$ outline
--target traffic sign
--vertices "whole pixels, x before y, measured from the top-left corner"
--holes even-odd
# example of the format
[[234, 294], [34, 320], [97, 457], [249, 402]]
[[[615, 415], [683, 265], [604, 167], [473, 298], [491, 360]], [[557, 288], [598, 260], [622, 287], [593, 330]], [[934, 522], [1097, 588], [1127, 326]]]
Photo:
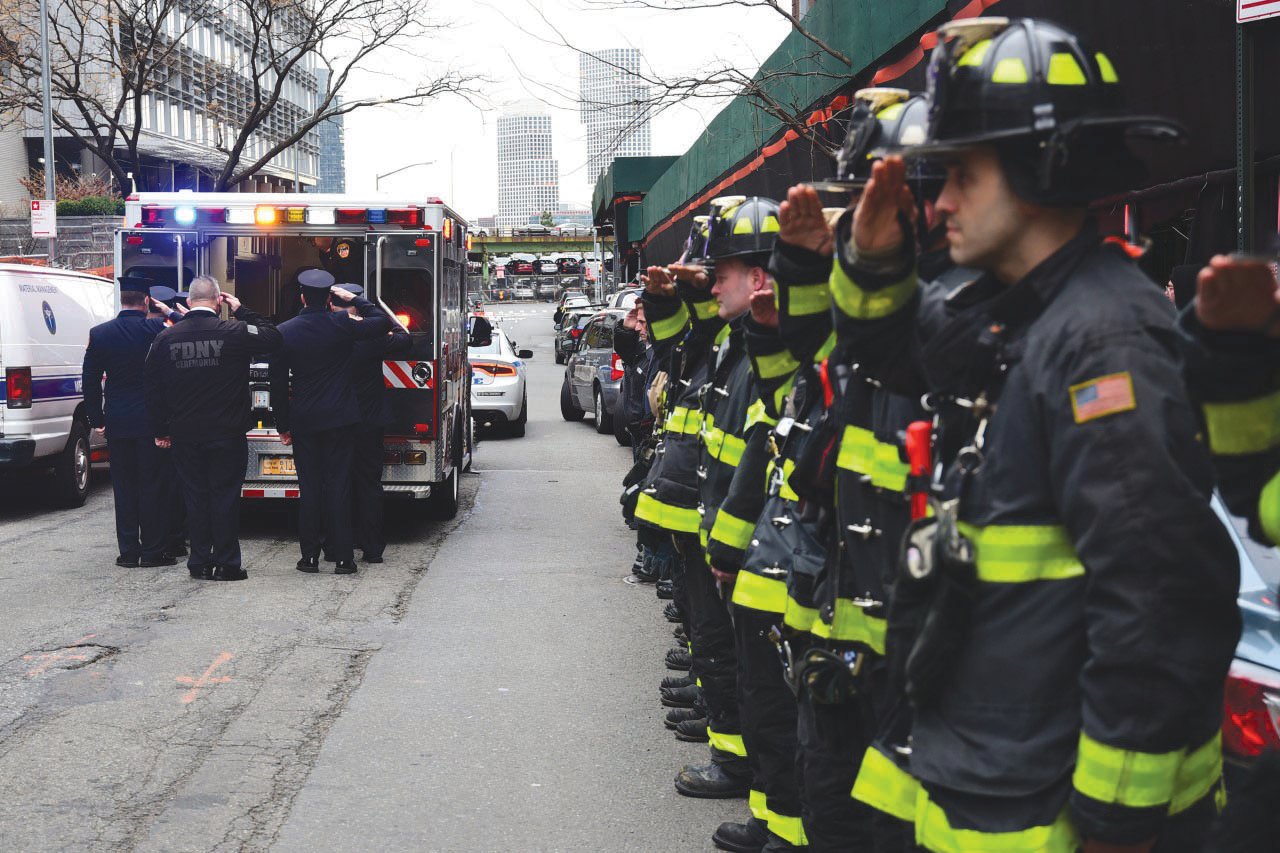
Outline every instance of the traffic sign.
[[31, 204], [31, 226], [33, 238], [57, 238], [56, 212], [56, 201], [45, 199], [32, 199]]
[[1274, 17], [1280, 16], [1280, 0], [1237, 0], [1237, 23], [1247, 23]]

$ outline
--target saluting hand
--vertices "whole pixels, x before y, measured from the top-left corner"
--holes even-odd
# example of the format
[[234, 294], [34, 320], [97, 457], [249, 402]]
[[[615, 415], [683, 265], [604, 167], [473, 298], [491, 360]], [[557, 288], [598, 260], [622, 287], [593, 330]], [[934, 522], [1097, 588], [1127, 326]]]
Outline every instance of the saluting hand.
[[696, 288], [704, 290], [710, 287], [712, 283], [703, 266], [696, 264], [684, 264], [676, 262], [668, 266], [670, 272], [677, 280], [690, 284]]
[[172, 444], [170, 437], [157, 437], [155, 440], [155, 445], [161, 449], [170, 449]]
[[834, 250], [834, 235], [828, 223], [817, 191], [807, 185], [797, 185], [788, 191], [787, 199], [780, 204], [779, 223], [779, 240], [830, 257]]
[[627, 313], [623, 319], [622, 324], [624, 328], [633, 331], [637, 329], [638, 325], [638, 319], [639, 307], [632, 307]]
[[355, 295], [340, 286], [335, 285], [330, 288], [332, 296], [344, 302], [351, 302], [355, 300]]
[[1200, 271], [1197, 280], [1196, 314], [1202, 325], [1211, 331], [1261, 333], [1273, 337], [1280, 337], [1280, 285], [1270, 264], [1263, 261], [1218, 255], [1212, 258], [1207, 266]]
[[666, 269], [656, 266], [652, 266], [647, 269], [646, 274], [639, 276], [644, 285], [646, 293], [657, 296], [675, 297], [675, 289], [671, 278]]
[[771, 284], [764, 288], [752, 293], [750, 299], [750, 307], [752, 319], [758, 324], [767, 328], [777, 328], [779, 324], [779, 318], [774, 289]]
[[914, 199], [905, 182], [906, 166], [900, 156], [889, 156], [874, 164], [871, 177], [857, 205], [853, 225], [853, 237], [857, 250], [866, 253], [887, 253], [901, 246], [906, 239], [898, 219], [900, 213], [913, 220], [916, 214]]
[[241, 306], [241, 302], [234, 295], [224, 292], [220, 294], [223, 303], [227, 305], [232, 313], [238, 311]]

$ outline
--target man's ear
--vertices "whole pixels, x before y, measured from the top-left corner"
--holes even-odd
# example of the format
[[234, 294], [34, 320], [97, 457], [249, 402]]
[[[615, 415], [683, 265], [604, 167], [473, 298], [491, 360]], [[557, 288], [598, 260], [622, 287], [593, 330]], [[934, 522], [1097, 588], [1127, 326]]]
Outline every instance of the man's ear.
[[769, 281], [769, 274], [763, 267], [753, 267], [750, 273], [751, 279], [751, 288], [752, 292], [757, 292], [767, 288]]

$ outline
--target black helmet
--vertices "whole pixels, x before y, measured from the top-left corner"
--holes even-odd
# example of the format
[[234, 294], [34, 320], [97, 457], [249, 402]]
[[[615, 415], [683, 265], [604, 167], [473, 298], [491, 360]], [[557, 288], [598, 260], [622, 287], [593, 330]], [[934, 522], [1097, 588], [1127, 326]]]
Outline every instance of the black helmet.
[[694, 217], [686, 243], [680, 259], [680, 263], [698, 265], [704, 263], [707, 257], [708, 225], [710, 218], [707, 214]]
[[[930, 62], [927, 87], [931, 101], [927, 138], [904, 154], [920, 158], [983, 144], [995, 144], [1003, 156], [1013, 149], [1027, 167], [1033, 150], [1036, 162], [1029, 165], [1034, 186], [1021, 186], [1013, 179], [1014, 190], [1040, 203], [1074, 202], [1124, 188], [1114, 184], [1141, 179], [1141, 167], [1123, 144], [1133, 135], [1172, 141], [1184, 135], [1183, 127], [1168, 119], [1128, 112], [1115, 68], [1104, 53], [1087, 48], [1075, 34], [1042, 19], [991, 17], [952, 21], [938, 28], [939, 43]], [[1069, 177], [1056, 173], [1074, 157], [1076, 161]], [[1080, 185], [1079, 178], [1094, 173], [1097, 165], [1102, 171]]]
[[710, 234], [707, 246], [707, 254], [713, 261], [735, 257], [766, 256], [772, 252], [779, 230], [779, 205], [776, 201], [761, 197], [730, 197], [713, 201], [713, 213], [709, 224]]
[[[819, 190], [836, 192], [862, 189], [870, 179], [872, 166], [887, 150], [895, 152], [923, 142], [926, 135], [930, 104], [926, 96], [895, 88], [869, 88], [856, 91], [847, 133], [837, 160], [837, 176], [833, 181], [815, 182], [810, 185]], [[918, 159], [912, 162], [909, 179], [927, 179], [937, 181], [939, 188], [946, 173], [933, 167], [926, 160]]]

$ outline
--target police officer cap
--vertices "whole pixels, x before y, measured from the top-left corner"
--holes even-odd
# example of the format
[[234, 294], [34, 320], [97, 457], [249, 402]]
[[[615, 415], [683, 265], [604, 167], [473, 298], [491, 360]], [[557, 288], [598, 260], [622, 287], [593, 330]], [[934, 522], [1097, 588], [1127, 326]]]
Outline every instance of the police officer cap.
[[328, 291], [337, 282], [332, 274], [322, 269], [309, 269], [298, 274], [298, 282], [301, 287], [316, 290]]
[[[353, 283], [342, 283], [337, 286], [349, 292], [356, 297], [364, 296], [364, 289], [361, 285]], [[355, 303], [344, 299], [339, 299], [335, 297], [334, 302], [340, 305], [350, 305]]]
[[172, 287], [161, 285], [156, 285], [149, 288], [149, 294], [151, 298], [157, 301], [171, 304], [176, 298], [178, 294]]
[[180, 291], [175, 294], [175, 301], [180, 304], [186, 306], [190, 295], [189, 291]]
[[148, 294], [155, 283], [154, 279], [139, 269], [130, 269], [124, 276], [118, 278], [121, 290], [127, 292], [134, 292]]

